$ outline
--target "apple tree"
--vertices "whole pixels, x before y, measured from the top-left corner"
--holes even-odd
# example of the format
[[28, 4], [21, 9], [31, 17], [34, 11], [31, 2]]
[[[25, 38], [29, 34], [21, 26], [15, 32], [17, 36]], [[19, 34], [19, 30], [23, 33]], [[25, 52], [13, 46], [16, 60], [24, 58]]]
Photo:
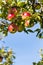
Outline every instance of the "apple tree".
[[[25, 1], [21, 0], [0, 0], [0, 32], [1, 32], [5, 35], [3, 36], [7, 36], [8, 32], [12, 33], [21, 32], [23, 31], [27, 33], [28, 35], [28, 32], [33, 32], [31, 33], [37, 32], [37, 35], [36, 36], [40, 37], [38, 38], [43, 38], [43, 0], [37, 0], [39, 1], [35, 0], [23, 0]], [[33, 27], [35, 27], [33, 26], [37, 24], [38, 22], [40, 26], [41, 27], [34, 30], [30, 29]]]

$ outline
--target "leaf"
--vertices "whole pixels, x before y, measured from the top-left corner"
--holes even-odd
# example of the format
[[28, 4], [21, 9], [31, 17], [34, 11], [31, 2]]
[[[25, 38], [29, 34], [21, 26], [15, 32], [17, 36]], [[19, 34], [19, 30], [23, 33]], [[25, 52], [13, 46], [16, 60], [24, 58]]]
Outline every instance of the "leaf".
[[40, 29], [37, 33], [36, 37], [39, 35], [40, 31]]
[[0, 7], [2, 4], [2, 0], [0, 0]]
[[38, 36], [41, 31], [41, 29], [37, 28], [37, 29], [33, 31], [36, 32], [37, 32], [36, 38]]
[[40, 60], [37, 64], [37, 65], [41, 65], [40, 62]]
[[28, 32], [25, 28], [24, 31], [25, 32], [28, 34]]
[[38, 37], [41, 38], [42, 34], [41, 32]]
[[35, 31], [34, 29], [34, 32], [40, 31], [40, 29], [38, 27]]
[[12, 2], [12, 0], [7, 0], [7, 3], [11, 4]]
[[6, 37], [8, 35], [8, 31], [6, 30], [4, 30], [3, 33]]
[[34, 33], [31, 29], [26, 30], [29, 32]]
[[30, 2], [35, 3], [35, 0], [29, 0]]
[[34, 63], [33, 61], [33, 65], [36, 65], [35, 61]]
[[23, 7], [25, 4], [25, 2], [20, 2], [20, 0], [17, 4], [18, 6]]
[[43, 38], [43, 32], [41, 32], [38, 37], [41, 38]]
[[43, 0], [38, 0], [38, 2], [43, 3]]
[[16, 58], [13, 54], [13, 58], [15, 59]]
[[41, 5], [38, 3], [35, 4], [35, 9], [38, 10], [41, 8]]

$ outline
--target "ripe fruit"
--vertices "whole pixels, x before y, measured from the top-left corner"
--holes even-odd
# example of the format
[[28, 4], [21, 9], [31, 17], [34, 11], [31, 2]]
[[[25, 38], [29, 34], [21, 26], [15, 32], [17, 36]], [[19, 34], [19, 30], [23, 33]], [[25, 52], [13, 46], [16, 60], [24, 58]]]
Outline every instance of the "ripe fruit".
[[8, 11], [8, 13], [12, 13], [17, 14], [18, 11], [17, 10], [15, 7], [11, 7]]
[[26, 20], [24, 25], [26, 26], [24, 27], [28, 27], [30, 23], [30, 20]]
[[8, 14], [7, 19], [10, 20], [15, 17], [15, 14]]
[[0, 62], [2, 62], [3, 58], [4, 57], [0, 56]]
[[12, 23], [8, 26], [8, 31], [12, 33], [14, 33], [18, 30], [18, 26], [16, 24]]
[[12, 6], [12, 11], [13, 13], [17, 13], [17, 9], [13, 7]]
[[32, 15], [28, 12], [23, 12], [21, 15], [23, 20], [26, 19], [27, 19]]

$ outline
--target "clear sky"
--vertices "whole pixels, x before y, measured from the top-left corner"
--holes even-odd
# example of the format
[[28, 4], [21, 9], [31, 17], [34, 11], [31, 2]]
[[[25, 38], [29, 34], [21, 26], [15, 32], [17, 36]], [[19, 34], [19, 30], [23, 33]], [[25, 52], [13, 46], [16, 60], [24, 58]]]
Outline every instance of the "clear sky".
[[[8, 47], [13, 49], [13, 50], [16, 54], [15, 53], [16, 58], [15, 63], [14, 65], [32, 65], [32, 62], [35, 62], [36, 60], [36, 62], [40, 60], [40, 57], [39, 52], [40, 48], [43, 48], [43, 39], [40, 39], [36, 37], [36, 33], [33, 34], [29, 33], [31, 34], [27, 34], [23, 32], [19, 33], [18, 32], [14, 34], [10, 34], [10, 32], [7, 37], [2, 40], [6, 42], [4, 44], [1, 40], [0, 42], [0, 46], [1, 48], [3, 44], [6, 48], [7, 45]], [[35, 26], [34, 28], [36, 28]]]

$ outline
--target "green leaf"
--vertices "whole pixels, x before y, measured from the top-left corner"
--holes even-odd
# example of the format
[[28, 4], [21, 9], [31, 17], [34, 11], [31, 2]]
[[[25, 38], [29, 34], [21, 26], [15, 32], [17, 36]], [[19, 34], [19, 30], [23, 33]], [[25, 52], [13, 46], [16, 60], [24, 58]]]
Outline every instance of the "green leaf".
[[25, 28], [24, 31], [25, 32], [28, 34], [28, 32]]
[[37, 64], [37, 65], [41, 65], [39, 61]]
[[2, 4], [2, 0], [0, 0], [0, 7]]
[[33, 65], [36, 65], [35, 61], [34, 63], [33, 61]]
[[35, 9], [37, 10], [41, 8], [41, 5], [38, 3], [35, 4]]
[[13, 54], [13, 58], [15, 59], [16, 58]]
[[20, 2], [20, 0], [17, 4], [18, 6], [23, 7], [25, 4], [25, 2]]
[[26, 30], [29, 32], [34, 33], [31, 29]]
[[38, 2], [43, 3], [43, 0], [38, 0]]
[[36, 38], [38, 36], [41, 31], [41, 29], [37, 28], [37, 29], [33, 31], [36, 32], [37, 32]]
[[39, 27], [38, 29], [34, 30], [34, 32], [40, 31]]
[[43, 38], [43, 32], [41, 32], [38, 36], [39, 38]]
[[39, 35], [40, 31], [38, 31], [36, 37]]

